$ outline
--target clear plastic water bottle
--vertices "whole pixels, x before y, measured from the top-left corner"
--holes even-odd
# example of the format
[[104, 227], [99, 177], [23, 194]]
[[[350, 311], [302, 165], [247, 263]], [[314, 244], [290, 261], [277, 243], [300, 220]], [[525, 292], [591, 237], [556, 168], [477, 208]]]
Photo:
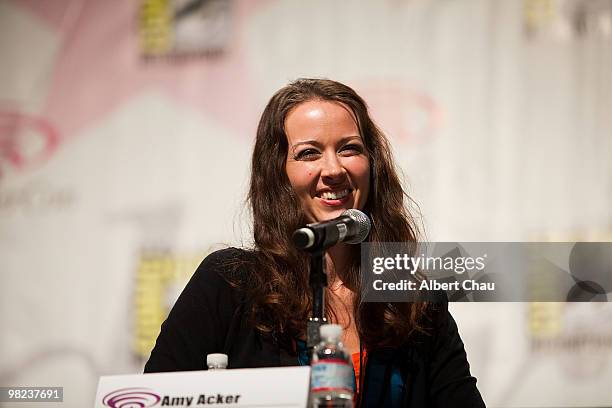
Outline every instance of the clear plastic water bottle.
[[218, 353], [214, 353], [212, 354], [208, 354], [206, 359], [208, 370], [213, 370], [226, 369], [228, 365], [228, 357], [226, 354]]
[[353, 371], [350, 356], [345, 350], [341, 341], [342, 327], [334, 323], [320, 326], [321, 343], [314, 347], [311, 363], [311, 382], [310, 395], [312, 407], [332, 407], [353, 408]]

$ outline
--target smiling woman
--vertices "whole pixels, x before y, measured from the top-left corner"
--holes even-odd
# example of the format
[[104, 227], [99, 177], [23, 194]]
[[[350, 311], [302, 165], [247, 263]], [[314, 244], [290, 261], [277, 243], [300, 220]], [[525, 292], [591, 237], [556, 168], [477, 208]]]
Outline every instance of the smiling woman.
[[[368, 242], [416, 242], [417, 235], [413, 219], [407, 210], [408, 199], [396, 173], [387, 140], [371, 119], [364, 101], [352, 88], [334, 81], [321, 79], [300, 79], [279, 90], [269, 101], [260, 119], [253, 153], [251, 179], [248, 199], [253, 215], [254, 249], [231, 248], [213, 253], [204, 260], [177, 301], [164, 324], [145, 368], [146, 372], [205, 369], [205, 355], [219, 352], [229, 355], [229, 368], [308, 364], [309, 357], [304, 345], [306, 325], [312, 305], [307, 257], [292, 246], [292, 232], [307, 223], [333, 219], [349, 208], [364, 210], [373, 222]], [[325, 256], [329, 285], [325, 292], [327, 320], [344, 326], [343, 343], [353, 357], [355, 378], [355, 401], [358, 406], [411, 407], [485, 406], [470, 371], [463, 345], [446, 303], [366, 303], [361, 299], [360, 248], [340, 243], [329, 249]]]
[[370, 172], [369, 159], [358, 127], [357, 120], [348, 107], [342, 104], [321, 100], [311, 100], [297, 106], [288, 113], [285, 123], [285, 129], [289, 147], [287, 157], [286, 172], [295, 193], [301, 202], [302, 208], [309, 222], [323, 221], [337, 217], [345, 210], [350, 208], [363, 209], [369, 192]]

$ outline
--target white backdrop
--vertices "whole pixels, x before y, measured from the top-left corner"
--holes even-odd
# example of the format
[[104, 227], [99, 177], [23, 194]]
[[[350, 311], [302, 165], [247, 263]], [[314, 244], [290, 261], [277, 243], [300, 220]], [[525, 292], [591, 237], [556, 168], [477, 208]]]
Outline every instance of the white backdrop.
[[[138, 1], [58, 0], [51, 2], [1, 0], [0, 5], [0, 373], [0, 385], [64, 385], [65, 406], [80, 407], [92, 405], [98, 376], [139, 371], [169, 305], [203, 256], [223, 244], [239, 245], [250, 240], [244, 203], [251, 148], [259, 113], [273, 92], [297, 76], [320, 76], [340, 80], [354, 87], [370, 104], [375, 118], [391, 140], [409, 192], [420, 205], [427, 239], [444, 241], [610, 240], [612, 233], [612, 8], [609, 1], [388, 0], [355, 2], [235, 1], [231, 5], [223, 52], [196, 57], [142, 60], [138, 40]], [[612, 308], [607, 304], [515, 304], [452, 304], [482, 394], [489, 406], [612, 406]], [[534, 347], [537, 339], [547, 339], [546, 347]]]

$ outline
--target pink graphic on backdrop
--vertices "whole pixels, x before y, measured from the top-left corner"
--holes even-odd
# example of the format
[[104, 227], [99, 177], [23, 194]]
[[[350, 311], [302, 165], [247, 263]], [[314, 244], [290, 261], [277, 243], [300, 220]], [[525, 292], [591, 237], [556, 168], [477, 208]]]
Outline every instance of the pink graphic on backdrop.
[[443, 109], [433, 97], [421, 91], [411, 88], [400, 81], [390, 80], [372, 79], [358, 82], [354, 85], [367, 102], [374, 120], [383, 127], [383, 131], [389, 136], [406, 143], [417, 144], [429, 142], [444, 123]]
[[59, 135], [55, 128], [46, 119], [42, 118], [10, 111], [0, 111], [0, 177], [3, 175], [7, 167], [19, 171], [39, 164], [43, 162], [53, 154], [59, 145], [60, 139]]
[[[248, 42], [243, 38], [247, 19], [256, 11], [267, 6], [268, 2], [235, 1], [232, 10], [232, 32], [225, 53], [216, 57], [146, 62], [141, 59], [137, 35], [138, 2], [81, 0], [55, 0], [49, 3], [36, 0], [15, 0], [14, 4], [28, 12], [58, 34], [61, 46], [54, 60], [50, 62], [54, 67], [44, 109], [39, 115], [55, 125], [56, 144], [69, 139], [83, 129], [93, 125], [134, 97], [148, 90], [160, 90], [181, 104], [225, 124], [241, 137], [248, 138], [253, 137], [260, 109], [244, 48]], [[431, 97], [400, 83], [382, 79], [362, 80], [363, 87], [356, 87], [372, 107], [374, 115], [390, 135], [407, 142], [428, 141], [442, 124], [442, 110]]]
[[14, 3], [33, 15], [59, 34], [62, 45], [55, 61], [55, 66], [43, 115], [56, 123], [62, 136], [68, 138], [99, 120], [132, 97], [148, 89], [162, 90], [179, 102], [233, 127], [237, 134], [248, 136], [252, 134], [258, 113], [253, 88], [243, 48], [242, 33], [239, 29], [254, 9], [264, 7], [268, 2], [239, 1], [234, 3], [232, 11], [232, 31], [226, 52], [222, 55], [212, 58], [189, 59], [181, 61], [171, 60], [146, 62], [141, 59], [137, 36], [138, 2], [129, 1], [59, 0], [44, 2], [37, 0], [22, 0]]

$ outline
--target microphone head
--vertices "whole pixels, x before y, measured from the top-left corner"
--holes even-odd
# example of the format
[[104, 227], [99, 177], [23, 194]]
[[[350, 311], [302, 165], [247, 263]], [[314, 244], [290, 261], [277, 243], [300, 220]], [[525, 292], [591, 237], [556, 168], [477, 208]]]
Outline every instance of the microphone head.
[[352, 244], [356, 244], [360, 243], [365, 240], [370, 231], [371, 227], [371, 222], [369, 218], [366, 214], [359, 210], [355, 209], [349, 209], [344, 211], [342, 215], [348, 216], [356, 222], [358, 230], [352, 237], [344, 241], [345, 243]]
[[294, 232], [292, 236], [293, 242], [296, 247], [301, 249], [305, 249], [309, 248], [313, 246], [315, 242], [315, 238], [316, 238], [314, 233], [311, 229], [307, 228], [300, 228]]

